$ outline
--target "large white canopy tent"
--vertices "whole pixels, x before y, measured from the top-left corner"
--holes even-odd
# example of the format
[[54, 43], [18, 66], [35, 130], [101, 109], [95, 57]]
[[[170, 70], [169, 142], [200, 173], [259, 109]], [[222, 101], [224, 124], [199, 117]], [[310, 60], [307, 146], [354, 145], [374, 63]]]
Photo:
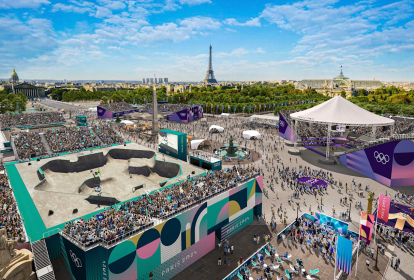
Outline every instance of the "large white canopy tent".
[[[295, 122], [295, 131], [297, 131], [297, 122], [300, 121], [314, 123], [324, 124], [328, 125], [327, 134], [326, 159], [328, 159], [329, 155], [330, 133], [332, 125], [353, 126], [372, 126], [373, 139], [375, 140], [376, 127], [381, 126], [391, 126], [392, 132], [393, 135], [395, 121], [389, 118], [379, 116], [364, 109], [339, 96], [336, 96], [328, 101], [306, 110], [290, 114], [290, 116]], [[295, 140], [295, 151], [297, 144]]]
[[211, 125], [209, 129], [209, 132], [213, 131], [211, 130], [216, 130], [220, 133], [224, 132], [224, 128], [220, 126], [215, 125]]
[[200, 146], [199, 145], [206, 139], [200, 139], [198, 140], [192, 140], [190, 143], [191, 149], [195, 150], [196, 149]]
[[190, 142], [190, 146], [192, 150], [196, 150], [197, 149], [201, 146], [211, 146], [211, 144], [210, 140], [206, 139], [196, 139], [198, 140], [193, 140]]
[[255, 139], [261, 139], [261, 136], [259, 132], [254, 130], [249, 130], [247, 131], [243, 131], [243, 138], [248, 140]]

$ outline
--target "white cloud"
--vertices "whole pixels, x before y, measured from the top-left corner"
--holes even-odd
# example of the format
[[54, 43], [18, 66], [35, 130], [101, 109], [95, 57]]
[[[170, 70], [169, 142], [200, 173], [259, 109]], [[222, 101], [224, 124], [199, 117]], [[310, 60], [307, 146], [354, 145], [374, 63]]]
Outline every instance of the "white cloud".
[[119, 1], [110, 1], [109, 3], [104, 6], [112, 10], [117, 10], [124, 9], [126, 6], [123, 2]]
[[257, 48], [256, 50], [252, 51], [252, 53], [256, 53], [265, 54], [266, 52], [261, 48]]
[[255, 18], [252, 18], [251, 20], [244, 22], [246, 23], [241, 23], [236, 20], [237, 19], [231, 18], [224, 20], [224, 24], [235, 26], [250, 26], [250, 27], [254, 26], [258, 27], [261, 26], [260, 18], [259, 17]]
[[98, 18], [107, 18], [111, 16], [112, 16], [112, 11], [109, 9], [105, 7], [98, 6], [95, 13], [94, 13], [89, 14]]
[[228, 53], [224, 52], [220, 52], [215, 55], [217, 57], [240, 57], [247, 54], [252, 53], [257, 53], [262, 54], [267, 53], [261, 48], [257, 48], [256, 50], [250, 51], [242, 47], [235, 49], [232, 51]]
[[122, 50], [122, 48], [117, 46], [108, 46], [107, 48], [110, 50], [119, 50], [117, 51]]
[[57, 11], [67, 12], [80, 13], [91, 12], [94, 10], [90, 7], [71, 5], [67, 5], [60, 3], [58, 3], [54, 5], [53, 6], [52, 12], [59, 12]]
[[209, 0], [179, 0], [180, 4], [185, 5], [183, 4], [192, 5], [198, 5], [206, 3], [211, 3], [211, 1]]
[[220, 57], [233, 56], [239, 57], [249, 53], [250, 52], [242, 47], [241, 47], [234, 50], [229, 53], [224, 52], [220, 52], [215, 55], [216, 57]]
[[219, 21], [209, 17], [205, 17], [198, 16], [185, 19], [180, 21], [180, 25], [187, 27], [193, 30], [210, 29], [210, 30], [219, 29], [221, 25]]
[[56, 35], [53, 29], [52, 22], [46, 19], [32, 18], [26, 21], [21, 21], [17, 18], [8, 16], [0, 17], [0, 38], [3, 38], [0, 44], [0, 52], [3, 58], [12, 59], [20, 59], [35, 57], [41, 55], [54, 49], [57, 47]]
[[228, 28], [225, 28], [226, 31], [233, 32], [238, 32], [236, 30]]
[[16, 9], [29, 8], [34, 9], [38, 8], [42, 5], [49, 5], [50, 3], [49, 1], [45, 0], [1, 0], [0, 3], [0, 9]]
[[375, 58], [391, 52], [407, 52], [412, 51], [414, 26], [408, 23], [404, 26], [394, 26], [403, 20], [412, 16], [413, 2], [409, 0], [375, 7], [372, 1], [365, 1], [354, 4], [339, 6], [337, 0], [314, 1], [306, 0], [292, 4], [278, 5], [267, 5], [260, 17], [276, 25], [281, 29], [292, 31], [296, 33], [301, 37], [290, 53], [295, 56], [276, 63], [297, 63], [311, 67], [342, 64], [359, 65], [361, 61], [368, 61], [368, 57]]

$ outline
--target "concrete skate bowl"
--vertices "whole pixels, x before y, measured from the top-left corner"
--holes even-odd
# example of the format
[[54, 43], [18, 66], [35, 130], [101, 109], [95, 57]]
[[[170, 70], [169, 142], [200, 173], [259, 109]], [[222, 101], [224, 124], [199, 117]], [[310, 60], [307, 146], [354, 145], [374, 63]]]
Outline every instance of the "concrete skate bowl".
[[[77, 173], [95, 169], [95, 170], [106, 165], [111, 159], [124, 160], [131, 160], [131, 163], [128, 163], [128, 168], [125, 172], [132, 174], [140, 175], [148, 177], [155, 173], [159, 176], [167, 179], [160, 183], [161, 186], [165, 185], [171, 178], [181, 175], [181, 168], [179, 164], [155, 160], [155, 152], [151, 151], [113, 148], [105, 156], [103, 152], [88, 155], [78, 156], [77, 161], [73, 161], [60, 159], [52, 160], [46, 163], [37, 170], [38, 176], [41, 181], [35, 188], [35, 190], [50, 191], [57, 191], [56, 186], [52, 186], [47, 180], [44, 174], [48, 171], [59, 173]], [[97, 176], [95, 177], [86, 179], [79, 187], [79, 188], [76, 192], [80, 194], [89, 195], [97, 183], [101, 185], [112, 178], [102, 180]], [[143, 159], [143, 165], [136, 161], [134, 163], [133, 159]]]

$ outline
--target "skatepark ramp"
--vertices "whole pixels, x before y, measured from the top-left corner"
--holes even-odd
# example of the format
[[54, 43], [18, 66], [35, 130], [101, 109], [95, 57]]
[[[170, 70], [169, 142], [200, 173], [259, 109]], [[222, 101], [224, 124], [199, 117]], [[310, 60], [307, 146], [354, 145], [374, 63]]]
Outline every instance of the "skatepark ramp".
[[[78, 156], [78, 160], [73, 162], [69, 160], [58, 159], [50, 161], [40, 167], [39, 172], [49, 170], [53, 172], [68, 173], [80, 172], [99, 168], [107, 164], [108, 160], [108, 157], [115, 159], [127, 160], [135, 158], [144, 159], [148, 159], [155, 158], [155, 152], [151, 151], [141, 150], [119, 149], [110, 149], [106, 155], [101, 152], [88, 155]], [[142, 175], [147, 177], [151, 175], [151, 173], [156, 173], [162, 177], [171, 178], [177, 176], [180, 171], [180, 166], [175, 163], [154, 160], [154, 164], [152, 167], [147, 165], [139, 166], [129, 166], [129, 172], [132, 174]], [[96, 184], [95, 181], [85, 182], [87, 184]]]
[[89, 203], [101, 206], [111, 206], [116, 204], [120, 202], [120, 201], [115, 198], [111, 197], [96, 196], [92, 195], [85, 199], [85, 201], [86, 199]]

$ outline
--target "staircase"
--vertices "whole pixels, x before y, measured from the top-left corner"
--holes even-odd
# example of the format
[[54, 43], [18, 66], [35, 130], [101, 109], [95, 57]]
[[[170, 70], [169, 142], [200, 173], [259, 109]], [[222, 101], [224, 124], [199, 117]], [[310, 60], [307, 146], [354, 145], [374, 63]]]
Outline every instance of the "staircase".
[[15, 160], [19, 160], [18, 154], [17, 153], [17, 149], [14, 142], [14, 138], [11, 138], [11, 144], [12, 148], [15, 158]]
[[49, 155], [52, 155], [53, 153], [53, 152], [46, 139], [44, 135], [44, 133], [40, 133], [41, 140]]
[[335, 156], [333, 157], [337, 165], [340, 165], [338, 166], [342, 165], [340, 161], [338, 156]]
[[96, 132], [94, 130], [93, 134], [94, 132], [94, 136], [96, 136], [96, 137], [99, 142], [101, 147], [105, 145], [105, 144]]
[[54, 280], [56, 279], [54, 273], [53, 268], [51, 264], [47, 249], [46, 244], [44, 239], [31, 243], [31, 250], [34, 255], [34, 262], [37, 276], [38, 280]]

